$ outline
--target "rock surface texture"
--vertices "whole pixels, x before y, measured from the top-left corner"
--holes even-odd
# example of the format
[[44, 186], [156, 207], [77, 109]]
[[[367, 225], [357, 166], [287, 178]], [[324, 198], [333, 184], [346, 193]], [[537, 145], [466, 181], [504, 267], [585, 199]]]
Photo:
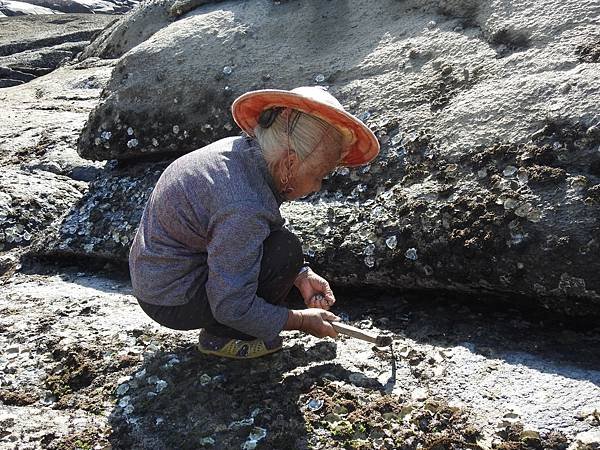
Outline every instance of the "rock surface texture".
[[62, 14], [60, 15], [40, 15], [4, 18], [0, 16], [0, 88], [8, 87], [23, 84], [37, 77], [48, 73], [65, 63], [81, 52], [100, 31], [115, 19], [109, 16], [84, 14]]
[[211, 358], [195, 352], [196, 332], [177, 332], [157, 325], [141, 312], [128, 283], [101, 275], [64, 270], [59, 274], [18, 274], [0, 290], [0, 344], [4, 350], [0, 360], [0, 448], [63, 450], [67, 448], [158, 449], [228, 449], [253, 448], [245, 442], [260, 441], [256, 448], [289, 450], [310, 449], [405, 449], [432, 448], [487, 450], [590, 450], [598, 447], [600, 385], [598, 329], [578, 332], [557, 329], [551, 322], [524, 319], [518, 312], [496, 312], [436, 303], [408, 297], [356, 299], [339, 295], [334, 311], [352, 324], [375, 333], [385, 330], [394, 336], [394, 357], [387, 348], [374, 351], [368, 343], [348, 338], [322, 340], [296, 332], [285, 332], [284, 350], [266, 358], [240, 362]]
[[[596, 115], [600, 40], [592, 21], [599, 14], [596, 2], [519, 1], [286, 1], [222, 2], [149, 0], [109, 27], [76, 60], [0, 93], [0, 449], [267, 449], [591, 450], [600, 448], [600, 330], [597, 323], [522, 308], [535, 301], [572, 315], [598, 314], [599, 141]], [[236, 95], [254, 87], [292, 87], [308, 84], [323, 84], [377, 133], [383, 154], [369, 166], [337, 170], [325, 181], [321, 194], [283, 207], [288, 224], [303, 239], [306, 258], [336, 285], [335, 315], [363, 330], [393, 336], [393, 347], [382, 349], [348, 337], [318, 339], [298, 332], [284, 332], [284, 350], [254, 361], [226, 361], [197, 353], [197, 331], [175, 331], [157, 325], [141, 311], [123, 274], [97, 269], [97, 259], [107, 268], [126, 262], [130, 242], [149, 194], [164, 168], [178, 155], [235, 132], [228, 105]], [[78, 36], [78, 27], [100, 27], [97, 17], [60, 15], [32, 19], [16, 17], [0, 23], [1, 61], [41, 61], [91, 38]], [[20, 258], [24, 254], [62, 256], [59, 267], [53, 259]], [[515, 308], [480, 300], [514, 298]], [[291, 298], [290, 308], [303, 308], [301, 300]], [[414, 292], [396, 292], [389, 288], [417, 288]]]
[[1, 117], [0, 138], [0, 231], [0, 275], [8, 276], [17, 265], [19, 256], [34, 241], [44, 237], [52, 230], [60, 225], [62, 216], [68, 213], [87, 190], [87, 183], [97, 175], [105, 164], [82, 159], [76, 152], [77, 135], [90, 111], [95, 104], [111, 70], [111, 61], [102, 61], [91, 58], [84, 62], [60, 68], [47, 75], [35, 79], [25, 84], [0, 90]]
[[25, 1], [11, 0], [0, 0], [0, 17], [5, 16], [11, 17], [16, 16], [73, 13], [104, 14], [121, 14], [126, 12], [139, 3], [139, 0], [29, 0]]
[[[142, 8], [113, 26], [114, 31], [155, 19], [151, 36], [129, 50], [123, 31], [104, 33], [97, 55], [122, 54], [98, 106], [92, 111], [77, 146], [84, 158], [134, 160], [150, 156], [166, 160], [236, 132], [228, 110], [234, 97], [250, 89], [321, 84], [370, 126], [380, 139], [383, 152], [371, 165], [352, 170], [338, 169], [324, 184], [322, 191], [308, 200], [284, 205], [285, 216], [304, 242], [306, 256], [336, 285], [449, 289], [464, 292], [487, 292], [536, 299], [548, 307], [574, 314], [600, 313], [599, 247], [600, 243], [600, 116], [597, 109], [600, 80], [597, 24], [600, 6], [597, 2], [484, 2], [450, 1], [409, 2], [359, 0], [318, 3], [256, 1], [203, 5], [186, 14], [167, 20], [167, 3], [152, 3], [145, 17]], [[93, 248], [100, 254], [123, 260], [127, 247], [110, 242]], [[122, 210], [130, 211], [145, 203], [138, 198], [132, 204], [124, 196]], [[73, 251], [94, 256], [78, 243], [83, 237], [72, 240]], [[105, 230], [112, 230], [111, 219], [106, 218]], [[190, 9], [179, 2], [178, 12]], [[149, 183], [139, 180], [143, 192]]]

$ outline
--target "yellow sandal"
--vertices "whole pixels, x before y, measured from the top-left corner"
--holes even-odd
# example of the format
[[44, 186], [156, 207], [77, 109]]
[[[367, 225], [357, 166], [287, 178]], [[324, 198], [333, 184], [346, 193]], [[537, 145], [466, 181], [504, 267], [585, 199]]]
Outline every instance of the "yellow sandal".
[[249, 359], [261, 357], [281, 350], [282, 346], [282, 340], [279, 336], [272, 341], [265, 341], [260, 339], [256, 339], [248, 341], [212, 335], [205, 330], [201, 330], [198, 349], [202, 353], [228, 358], [239, 359]]

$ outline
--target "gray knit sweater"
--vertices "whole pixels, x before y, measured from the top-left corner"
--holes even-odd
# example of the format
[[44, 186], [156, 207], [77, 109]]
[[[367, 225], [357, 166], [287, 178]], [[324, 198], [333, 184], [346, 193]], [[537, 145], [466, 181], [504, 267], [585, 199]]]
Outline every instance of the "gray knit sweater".
[[257, 142], [249, 138], [232, 137], [223, 139], [178, 158], [163, 172], [148, 201], [130, 251], [129, 263], [134, 295], [140, 300], [151, 304], [168, 306], [185, 304], [205, 289], [214, 316], [217, 321], [244, 333], [264, 339], [272, 339], [279, 334], [287, 320], [287, 308], [270, 304], [256, 294], [264, 241], [271, 232], [282, 227], [283, 222], [279, 209], [282, 199], [277, 192]]

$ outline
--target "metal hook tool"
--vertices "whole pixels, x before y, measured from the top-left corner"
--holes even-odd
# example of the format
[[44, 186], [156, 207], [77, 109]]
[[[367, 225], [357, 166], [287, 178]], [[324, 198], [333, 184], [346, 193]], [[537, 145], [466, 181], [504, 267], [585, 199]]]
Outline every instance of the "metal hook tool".
[[372, 343], [379, 347], [383, 347], [388, 346], [392, 344], [392, 337], [388, 335], [377, 335], [365, 331], [350, 325], [337, 321], [332, 321], [330, 322], [336, 331], [336, 332]]

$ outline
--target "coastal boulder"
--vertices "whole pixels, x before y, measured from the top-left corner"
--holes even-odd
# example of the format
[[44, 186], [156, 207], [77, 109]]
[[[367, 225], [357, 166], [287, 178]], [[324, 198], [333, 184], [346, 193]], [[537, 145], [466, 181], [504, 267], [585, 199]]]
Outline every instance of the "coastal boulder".
[[[556, 1], [542, 9], [531, 3], [446, 1], [410, 2], [353, 0], [344, 2], [227, 2], [203, 5], [169, 23], [120, 58], [98, 106], [91, 114], [78, 143], [79, 154], [89, 159], [121, 159], [120, 172], [94, 182], [87, 197], [68, 220], [78, 237], [66, 244], [62, 237], [56, 242], [76, 253], [124, 261], [148, 192], [166, 161], [237, 131], [229, 115], [230, 102], [240, 93], [263, 87], [290, 88], [301, 85], [322, 85], [375, 132], [383, 147], [380, 156], [368, 166], [338, 170], [327, 179], [320, 194], [282, 207], [289, 226], [303, 239], [306, 258], [334, 284], [360, 287], [445, 289], [459, 292], [494, 293], [526, 303], [536, 302], [575, 315], [600, 314], [599, 248], [600, 238], [600, 117], [597, 111], [600, 71], [595, 54], [597, 4], [569, 5]], [[165, 159], [153, 169], [137, 169], [139, 159]], [[110, 236], [115, 229], [119, 239], [80, 243], [89, 235]], [[116, 205], [108, 194], [114, 188], [122, 200]]]

